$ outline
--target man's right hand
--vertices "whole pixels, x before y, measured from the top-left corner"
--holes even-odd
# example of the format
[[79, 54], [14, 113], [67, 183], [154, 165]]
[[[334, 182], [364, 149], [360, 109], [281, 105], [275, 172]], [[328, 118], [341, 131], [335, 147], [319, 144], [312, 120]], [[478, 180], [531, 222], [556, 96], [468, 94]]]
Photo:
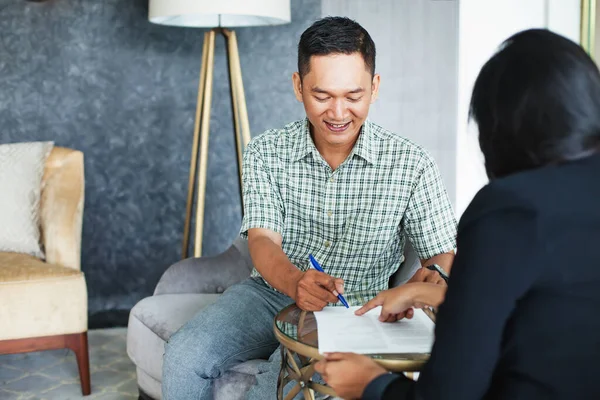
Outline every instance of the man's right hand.
[[339, 278], [335, 278], [322, 272], [313, 269], [309, 269], [303, 272], [301, 278], [298, 280], [295, 299], [297, 306], [303, 310], [308, 311], [320, 311], [329, 303], [335, 303], [339, 301], [337, 297], [338, 294], [343, 294], [343, 280]]

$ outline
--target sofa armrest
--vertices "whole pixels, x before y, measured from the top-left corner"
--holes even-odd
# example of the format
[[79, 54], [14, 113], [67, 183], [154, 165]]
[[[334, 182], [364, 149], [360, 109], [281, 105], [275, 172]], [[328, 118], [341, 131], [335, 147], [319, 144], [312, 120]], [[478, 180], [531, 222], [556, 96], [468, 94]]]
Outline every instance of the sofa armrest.
[[228, 287], [245, 279], [250, 276], [253, 266], [247, 253], [247, 246], [242, 239], [237, 239], [225, 252], [213, 257], [189, 258], [178, 262], [169, 267], [162, 276], [155, 289], [154, 295], [185, 293], [221, 293]]

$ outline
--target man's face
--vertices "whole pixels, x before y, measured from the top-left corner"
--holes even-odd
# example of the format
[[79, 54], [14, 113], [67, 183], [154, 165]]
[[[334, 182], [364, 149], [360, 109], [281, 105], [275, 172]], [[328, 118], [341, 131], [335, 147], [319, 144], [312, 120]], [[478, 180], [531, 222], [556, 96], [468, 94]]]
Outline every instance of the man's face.
[[296, 96], [304, 105], [307, 116], [313, 128], [314, 139], [317, 146], [331, 146], [335, 147], [353, 144], [359, 133], [362, 125], [367, 117], [370, 105], [374, 102], [377, 96], [380, 77], [376, 74], [373, 78], [359, 52], [348, 55], [344, 54], [334, 54], [323, 56], [311, 56], [310, 61], [310, 72], [300, 79], [299, 73], [295, 73], [293, 79]]

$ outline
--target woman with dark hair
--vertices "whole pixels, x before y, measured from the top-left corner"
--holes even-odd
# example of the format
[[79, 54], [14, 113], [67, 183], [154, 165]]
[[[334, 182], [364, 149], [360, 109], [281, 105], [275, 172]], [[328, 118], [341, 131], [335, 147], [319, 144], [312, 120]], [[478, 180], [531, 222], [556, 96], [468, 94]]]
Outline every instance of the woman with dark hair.
[[528, 30], [512, 36], [484, 66], [475, 82], [469, 114], [479, 127], [479, 140], [490, 182], [476, 195], [459, 222], [457, 252], [447, 290], [425, 284], [408, 284], [382, 293], [363, 307], [359, 314], [376, 305], [383, 305], [383, 321], [403, 318], [413, 305], [442, 303], [437, 316], [436, 339], [430, 358], [417, 383], [400, 375], [388, 374], [368, 357], [345, 353], [329, 354], [316, 368], [340, 396], [348, 398], [381, 399], [600, 399], [600, 318], [600, 264], [597, 253], [600, 243], [600, 74], [595, 64], [582, 48], [565, 38], [545, 30]]

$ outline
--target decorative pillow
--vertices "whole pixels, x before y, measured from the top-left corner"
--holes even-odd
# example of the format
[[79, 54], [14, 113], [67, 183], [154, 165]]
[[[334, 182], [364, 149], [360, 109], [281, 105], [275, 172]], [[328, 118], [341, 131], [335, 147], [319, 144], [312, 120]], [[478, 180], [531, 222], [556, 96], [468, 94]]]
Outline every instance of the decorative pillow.
[[31, 142], [27, 143], [4, 144], [0, 146], [0, 251], [9, 252], [26, 253], [40, 258], [44, 257], [40, 244], [40, 206], [41, 184], [47, 158], [53, 147], [53, 142]]

